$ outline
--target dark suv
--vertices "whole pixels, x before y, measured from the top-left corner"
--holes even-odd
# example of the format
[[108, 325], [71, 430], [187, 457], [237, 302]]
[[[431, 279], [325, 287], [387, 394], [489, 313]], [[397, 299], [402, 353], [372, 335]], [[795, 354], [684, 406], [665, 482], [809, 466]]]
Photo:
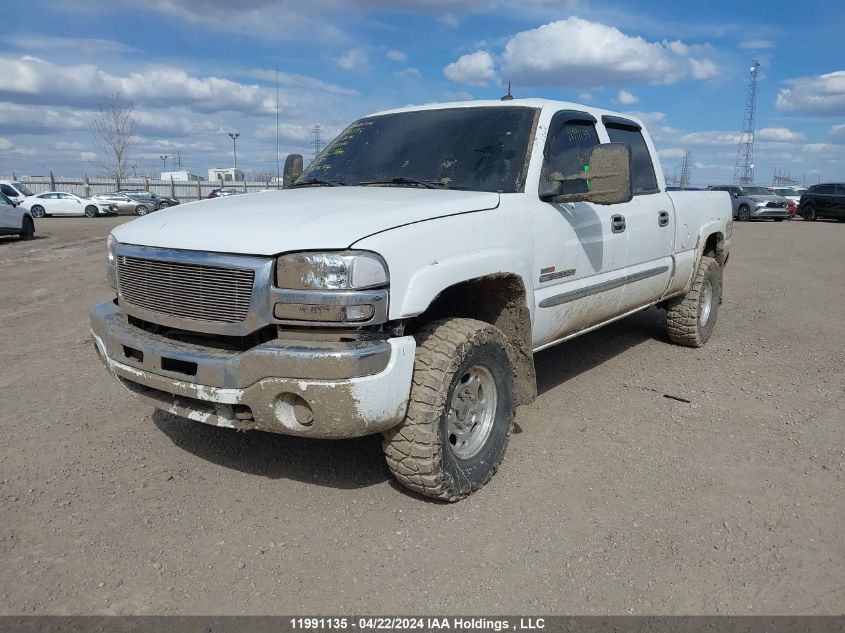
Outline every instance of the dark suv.
[[813, 221], [819, 218], [827, 218], [836, 219], [841, 222], [845, 220], [845, 184], [833, 183], [813, 185], [801, 195], [799, 206], [799, 212], [805, 220]]

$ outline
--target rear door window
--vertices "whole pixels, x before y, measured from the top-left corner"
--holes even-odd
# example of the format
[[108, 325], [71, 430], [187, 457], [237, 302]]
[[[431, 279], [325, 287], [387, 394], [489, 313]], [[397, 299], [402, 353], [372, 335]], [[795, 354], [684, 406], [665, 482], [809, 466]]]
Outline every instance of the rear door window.
[[657, 182], [652, 160], [640, 129], [632, 121], [630, 125], [615, 122], [611, 123], [606, 122], [605, 125], [611, 142], [625, 143], [630, 146], [632, 159], [632, 185], [634, 195], [652, 194], [658, 192]]

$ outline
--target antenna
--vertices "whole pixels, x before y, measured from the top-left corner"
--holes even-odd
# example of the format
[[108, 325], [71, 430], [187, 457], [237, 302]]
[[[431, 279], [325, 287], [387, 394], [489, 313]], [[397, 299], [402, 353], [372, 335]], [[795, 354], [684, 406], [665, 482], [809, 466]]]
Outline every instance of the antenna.
[[752, 184], [754, 180], [754, 140], [755, 126], [756, 92], [758, 75], [757, 71], [760, 66], [759, 62], [755, 59], [750, 68], [750, 75], [742, 129], [738, 148], [733, 181], [737, 184]]
[[505, 101], [513, 100], [513, 97], [511, 93], [511, 83], [512, 82], [508, 81], [508, 85], [507, 94], [501, 97], [500, 100]]

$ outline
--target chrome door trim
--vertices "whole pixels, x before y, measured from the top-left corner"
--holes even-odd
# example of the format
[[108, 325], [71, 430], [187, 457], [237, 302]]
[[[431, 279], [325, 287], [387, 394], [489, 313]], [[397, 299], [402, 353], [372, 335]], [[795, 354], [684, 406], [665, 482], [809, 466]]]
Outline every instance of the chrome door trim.
[[539, 303], [539, 307], [543, 308], [555, 306], [587, 297], [598, 293], [608, 291], [632, 283], [663, 274], [669, 270], [669, 266], [661, 266], [636, 273], [626, 275], [613, 279], [575, 290], [570, 291], [546, 298]]

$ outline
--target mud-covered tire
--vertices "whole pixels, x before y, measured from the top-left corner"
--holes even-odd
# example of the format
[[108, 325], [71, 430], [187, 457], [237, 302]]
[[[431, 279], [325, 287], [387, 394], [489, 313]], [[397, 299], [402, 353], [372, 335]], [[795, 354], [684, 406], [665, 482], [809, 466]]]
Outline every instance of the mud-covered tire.
[[[431, 322], [418, 333], [413, 379], [407, 413], [402, 423], [383, 434], [383, 448], [389, 469], [398, 481], [409, 489], [426, 496], [448, 501], [460, 500], [487, 483], [495, 473], [506, 449], [512, 429], [515, 404], [514, 352], [504, 334], [492, 325], [472, 319], [455, 318]], [[481, 367], [495, 384], [494, 404], [491, 408], [492, 420], [476, 453], [464, 459], [458, 456], [449, 434], [452, 397], [458, 397], [467, 375]]]
[[700, 261], [690, 288], [685, 295], [669, 300], [667, 307], [667, 327], [670, 340], [676, 344], [691, 347], [699, 347], [705, 344], [710, 337], [716, 321], [722, 294], [722, 271], [717, 261], [710, 256], [703, 256]]

